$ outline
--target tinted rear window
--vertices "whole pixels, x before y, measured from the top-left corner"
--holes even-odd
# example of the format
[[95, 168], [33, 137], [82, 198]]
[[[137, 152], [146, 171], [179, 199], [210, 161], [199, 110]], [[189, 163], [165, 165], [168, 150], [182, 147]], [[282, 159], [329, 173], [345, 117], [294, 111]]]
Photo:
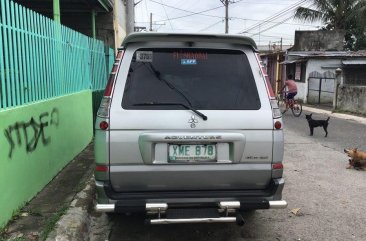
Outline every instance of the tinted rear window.
[[123, 97], [122, 106], [125, 109], [182, 109], [182, 106], [136, 106], [134, 104], [155, 102], [191, 104], [193, 108], [201, 110], [256, 110], [260, 108], [260, 102], [254, 78], [247, 57], [244, 52], [237, 50], [195, 49], [140, 49], [135, 52], [130, 66]]

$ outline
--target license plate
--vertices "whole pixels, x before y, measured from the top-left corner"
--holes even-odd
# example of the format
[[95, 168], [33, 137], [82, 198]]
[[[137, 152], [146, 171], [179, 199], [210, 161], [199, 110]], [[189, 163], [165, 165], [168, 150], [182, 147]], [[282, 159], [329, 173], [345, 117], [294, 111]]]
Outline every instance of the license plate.
[[212, 144], [207, 144], [209, 145], [169, 145], [169, 160], [172, 161], [211, 161], [216, 160], [216, 145]]

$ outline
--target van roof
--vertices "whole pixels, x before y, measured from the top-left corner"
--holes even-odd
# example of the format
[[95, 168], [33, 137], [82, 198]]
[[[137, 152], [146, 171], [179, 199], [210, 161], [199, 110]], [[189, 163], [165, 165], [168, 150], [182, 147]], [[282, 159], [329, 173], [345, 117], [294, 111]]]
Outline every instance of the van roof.
[[254, 49], [258, 49], [257, 48], [255, 41], [251, 38], [239, 35], [215, 34], [201, 34], [179, 33], [155, 33], [147, 32], [149, 33], [143, 32], [144, 33], [138, 32], [140, 33], [132, 33], [127, 36], [122, 43], [122, 46], [125, 47], [130, 43], [143, 42], [149, 42], [153, 41], [160, 42], [201, 42], [224, 43], [235, 44], [248, 45]]

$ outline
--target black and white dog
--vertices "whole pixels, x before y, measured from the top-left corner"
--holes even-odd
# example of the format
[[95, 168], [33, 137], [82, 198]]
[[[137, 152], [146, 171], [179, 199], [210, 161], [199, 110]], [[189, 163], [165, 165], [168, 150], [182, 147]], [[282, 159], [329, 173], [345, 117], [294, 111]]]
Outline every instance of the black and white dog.
[[315, 127], [319, 127], [322, 126], [326, 134], [325, 133], [325, 137], [327, 137], [328, 133], [327, 129], [329, 122], [330, 117], [329, 117], [325, 120], [316, 120], [312, 119], [312, 114], [308, 114], [310, 115], [305, 115], [309, 125], [310, 131], [310, 136], [313, 136], [313, 132]]

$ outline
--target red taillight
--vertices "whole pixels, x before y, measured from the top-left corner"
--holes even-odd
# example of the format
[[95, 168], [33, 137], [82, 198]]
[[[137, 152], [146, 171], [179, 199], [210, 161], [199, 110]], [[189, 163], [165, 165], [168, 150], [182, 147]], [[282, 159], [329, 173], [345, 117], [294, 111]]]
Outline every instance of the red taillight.
[[283, 124], [279, 121], [276, 121], [274, 125], [275, 129], [281, 129], [282, 125]]
[[104, 130], [108, 129], [109, 125], [108, 122], [104, 121], [102, 121], [102, 123], [101, 121], [99, 125], [100, 129]]
[[104, 96], [106, 97], [110, 97], [112, 92], [112, 90], [114, 83], [114, 77], [113, 79], [110, 77], [107, 84], [106, 88], [104, 92]]
[[272, 164], [272, 169], [283, 169], [283, 164], [281, 163], [274, 163], [276, 164]]
[[117, 72], [121, 61], [124, 53], [124, 51], [120, 50], [117, 54], [112, 70], [109, 76], [108, 82], [106, 88], [104, 92], [104, 96], [106, 97], [110, 97], [112, 93], [113, 88], [115, 81], [116, 74]]
[[98, 165], [95, 167], [95, 171], [100, 172], [108, 172], [108, 166], [102, 165]]

